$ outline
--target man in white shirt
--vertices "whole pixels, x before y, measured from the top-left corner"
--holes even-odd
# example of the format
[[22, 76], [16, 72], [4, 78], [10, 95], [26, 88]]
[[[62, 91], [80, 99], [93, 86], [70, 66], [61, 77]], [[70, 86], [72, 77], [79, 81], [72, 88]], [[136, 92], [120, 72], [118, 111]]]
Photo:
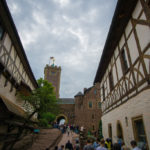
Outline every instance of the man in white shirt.
[[137, 148], [137, 144], [135, 140], [132, 140], [130, 143], [133, 149], [131, 150], [141, 150], [138, 146]]

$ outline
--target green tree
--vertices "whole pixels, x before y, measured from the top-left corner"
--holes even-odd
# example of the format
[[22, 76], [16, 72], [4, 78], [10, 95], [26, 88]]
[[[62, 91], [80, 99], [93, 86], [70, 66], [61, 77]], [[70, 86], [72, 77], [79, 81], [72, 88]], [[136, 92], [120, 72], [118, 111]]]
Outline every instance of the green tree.
[[102, 139], [103, 138], [102, 129], [102, 121], [100, 119], [99, 126], [99, 138]]
[[[52, 84], [47, 81], [40, 78], [41, 79], [37, 80], [38, 86], [38, 88], [34, 90], [33, 90], [31, 94], [27, 96], [22, 96], [23, 100], [25, 100], [25, 104], [24, 105], [27, 111], [29, 114], [28, 119], [31, 119], [34, 114], [37, 113], [38, 113], [38, 119], [42, 118], [42, 115], [45, 113], [49, 112], [56, 115], [58, 112], [58, 103], [57, 105], [58, 99], [57, 101], [56, 96]], [[31, 112], [31, 107], [30, 109], [29, 105], [32, 106], [32, 113], [30, 113], [28, 112]]]

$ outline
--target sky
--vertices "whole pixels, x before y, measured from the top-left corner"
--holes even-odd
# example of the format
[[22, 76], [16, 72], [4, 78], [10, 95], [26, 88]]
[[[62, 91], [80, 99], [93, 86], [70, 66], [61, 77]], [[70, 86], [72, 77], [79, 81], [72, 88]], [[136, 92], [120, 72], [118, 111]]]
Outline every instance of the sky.
[[82, 93], [84, 88], [88, 88], [92, 86], [96, 73], [106, 39], [112, 19], [114, 12], [116, 6], [117, 0], [14, 0], [7, 0], [8, 5], [17, 29], [24, 48], [31, 67], [35, 77], [37, 79], [44, 76], [44, 67], [49, 63], [50, 57], [55, 57], [55, 65], [61, 66], [62, 70], [61, 72], [60, 95], [61, 98], [71, 98], [75, 96], [80, 90]]

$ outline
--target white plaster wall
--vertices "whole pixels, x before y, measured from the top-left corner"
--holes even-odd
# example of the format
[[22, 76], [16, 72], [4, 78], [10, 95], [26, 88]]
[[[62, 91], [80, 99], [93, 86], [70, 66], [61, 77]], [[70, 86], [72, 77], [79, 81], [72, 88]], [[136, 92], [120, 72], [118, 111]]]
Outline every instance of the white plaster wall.
[[19, 57], [17, 56], [15, 64], [16, 64], [17, 68], [19, 67], [20, 61]]
[[112, 70], [114, 81], [114, 85], [118, 84], [117, 83], [117, 80], [116, 69], [114, 65], [112, 69]]
[[12, 48], [10, 55], [13, 60], [15, 59], [15, 49], [13, 45]]
[[134, 11], [133, 12], [132, 17], [134, 18], [138, 18], [139, 15], [142, 9], [141, 3], [140, 0], [139, 0], [136, 6]]
[[[147, 72], [150, 74], [150, 59], [146, 58], [145, 57], [144, 61], [146, 65]], [[150, 57], [150, 48], [146, 51], [145, 55], [149, 55]]]
[[138, 57], [139, 57], [137, 46], [133, 32], [132, 32], [127, 42], [128, 44], [130, 54], [132, 63], [134, 63], [137, 58]]
[[122, 49], [125, 42], [125, 39], [123, 34], [122, 36], [119, 43], [120, 49]]
[[150, 44], [150, 27], [149, 26], [141, 25], [136, 25], [137, 34], [139, 39], [140, 45], [142, 50], [144, 50], [144, 49], [148, 44], [149, 42]]
[[117, 46], [114, 52], [115, 59], [116, 58], [117, 58], [119, 54], [119, 53]]
[[[21, 74], [24, 68], [20, 59], [18, 55], [16, 59], [15, 57], [16, 53], [15, 47], [14, 49], [14, 46], [12, 46], [12, 49], [10, 54], [12, 59], [15, 60], [15, 63], [18, 69], [21, 64], [21, 68], [20, 72]], [[8, 34], [6, 34], [6, 37], [4, 41], [4, 45], [8, 52], [10, 49], [11, 43], [12, 43], [10, 38]], [[30, 85], [29, 80], [31, 82], [29, 76], [24, 74], [23, 79], [24, 77], [24, 79], [31, 89], [33, 89], [33, 83], [31, 87], [31, 84]], [[14, 79], [15, 77], [18, 81], [17, 77], [18, 73], [16, 72], [14, 75]], [[10, 72], [11, 74], [12, 68], [9, 67], [8, 69]], [[9, 59], [8, 65], [12, 63]], [[3, 53], [0, 54], [1, 56], [2, 54]], [[2, 61], [4, 61], [3, 58]], [[20, 82], [20, 79], [19, 80]]]
[[[4, 53], [4, 49], [3, 47], [0, 53], [0, 55], [1, 57]], [[3, 58], [2, 56], [1, 60], [4, 64], [5, 61], [4, 56]]]
[[[149, 89], [147, 90], [146, 90], [137, 95], [136, 97], [132, 98], [125, 103], [121, 105], [115, 109], [104, 115], [102, 117], [103, 132], [104, 138], [107, 138], [108, 136], [108, 124], [110, 123], [112, 124], [112, 128], [113, 142], [116, 142], [117, 138], [117, 130], [116, 132], [117, 120], [119, 120], [120, 121], [123, 128], [124, 141], [127, 146], [130, 146], [130, 141], [134, 139], [132, 123], [132, 119], [133, 117], [137, 117], [141, 115], [143, 115], [143, 120], [145, 127], [147, 138], [149, 145], [150, 148], [150, 89]], [[126, 116], [128, 119], [128, 126], [126, 126], [125, 119]]]
[[107, 83], [107, 95], [110, 91], [109, 80], [109, 78], [106, 79]]
[[118, 75], [119, 81], [120, 79], [123, 75], [122, 70], [120, 58], [118, 56], [116, 63]]
[[126, 37], [128, 37], [130, 32], [131, 32], [132, 28], [132, 26], [131, 21], [129, 21], [125, 30]]
[[10, 50], [11, 42], [9, 35], [7, 34], [5, 39], [4, 41], [4, 45], [6, 48], [8, 52]]
[[131, 67], [129, 65], [129, 61], [127, 53], [126, 47], [124, 47], [125, 53], [126, 58], [128, 67]]

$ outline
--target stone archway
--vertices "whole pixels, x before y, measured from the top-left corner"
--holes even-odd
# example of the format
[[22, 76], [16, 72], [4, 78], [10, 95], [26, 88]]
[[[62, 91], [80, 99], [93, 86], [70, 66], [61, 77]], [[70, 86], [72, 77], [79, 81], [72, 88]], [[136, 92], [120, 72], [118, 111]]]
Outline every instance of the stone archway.
[[59, 114], [56, 118], [56, 120], [54, 120], [58, 123], [59, 123], [61, 119], [65, 119], [65, 124], [68, 123], [68, 119], [66, 115], [62, 114]]

